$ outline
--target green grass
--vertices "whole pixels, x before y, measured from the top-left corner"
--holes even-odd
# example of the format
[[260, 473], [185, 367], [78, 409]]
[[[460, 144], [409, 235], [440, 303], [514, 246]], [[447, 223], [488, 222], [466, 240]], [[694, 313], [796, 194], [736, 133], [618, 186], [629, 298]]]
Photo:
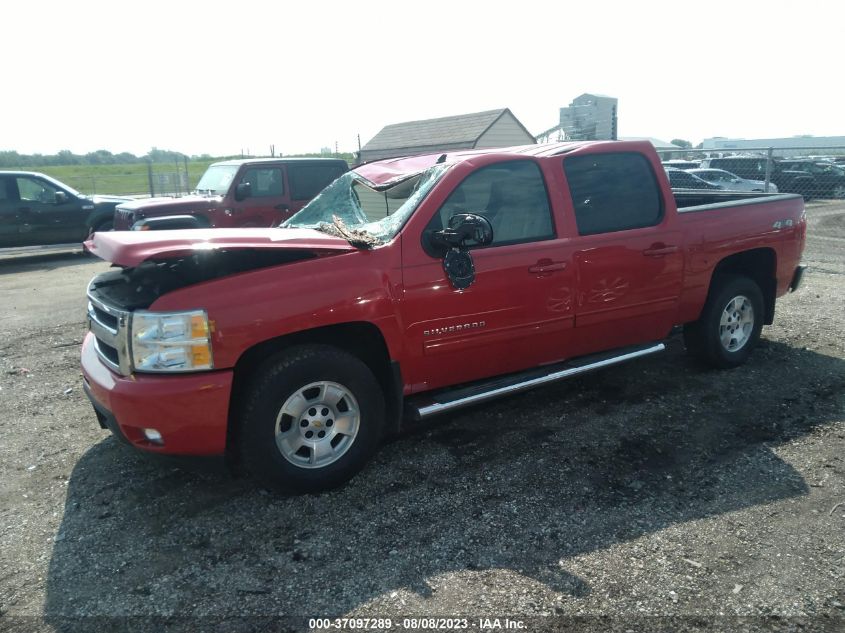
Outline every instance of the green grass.
[[[138, 195], [150, 195], [150, 190], [147, 163], [93, 165], [68, 165], [56, 166], [4, 167], [3, 169], [41, 172], [50, 176], [85, 194]], [[164, 194], [185, 193], [184, 186], [178, 191], [176, 178], [177, 164], [173, 162], [153, 164], [153, 182], [156, 195]], [[188, 160], [189, 189], [193, 190], [209, 165], [226, 158], [213, 158], [205, 160]], [[160, 177], [170, 175], [169, 185], [163, 187]], [[340, 154], [351, 165], [353, 158], [352, 154]], [[178, 167], [179, 173], [184, 173], [184, 163], [180, 162]], [[307, 154], [304, 156], [319, 156], [319, 154]]]
[[[147, 163], [100, 165], [77, 165], [29, 167], [23, 170], [43, 172], [83, 193], [91, 194], [138, 195], [150, 193]], [[218, 158], [204, 161], [188, 161], [189, 187], [194, 188], [207, 167]], [[160, 174], [176, 174], [176, 164], [153, 164], [154, 185], [158, 194]], [[170, 181], [173, 183], [165, 193], [175, 193], [175, 177]], [[179, 164], [179, 171], [184, 173], [184, 164]]]

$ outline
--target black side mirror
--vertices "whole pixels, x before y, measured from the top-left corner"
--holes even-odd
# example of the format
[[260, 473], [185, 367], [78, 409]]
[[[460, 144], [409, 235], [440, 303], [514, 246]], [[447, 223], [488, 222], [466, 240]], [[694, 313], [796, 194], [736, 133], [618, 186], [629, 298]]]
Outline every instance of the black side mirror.
[[430, 242], [444, 252], [443, 267], [453, 287], [459, 290], [465, 289], [472, 285], [475, 279], [475, 271], [473, 259], [470, 253], [467, 249], [469, 240], [477, 245], [483, 246], [491, 243], [493, 239], [493, 231], [489, 220], [485, 216], [469, 213], [453, 215], [449, 221], [449, 227], [433, 232], [430, 236]]
[[251, 197], [252, 193], [251, 184], [248, 182], [242, 182], [237, 185], [235, 191], [235, 201], [241, 201], [247, 198]]
[[465, 213], [455, 215], [450, 218], [448, 227], [432, 233], [431, 240], [434, 245], [444, 248], [466, 248], [466, 242], [471, 241], [478, 245], [482, 246], [490, 244], [493, 239], [493, 231], [489, 220], [485, 217], [477, 214]]
[[60, 191], [55, 191], [55, 204], [65, 204], [68, 200], [68, 196], [66, 192]]

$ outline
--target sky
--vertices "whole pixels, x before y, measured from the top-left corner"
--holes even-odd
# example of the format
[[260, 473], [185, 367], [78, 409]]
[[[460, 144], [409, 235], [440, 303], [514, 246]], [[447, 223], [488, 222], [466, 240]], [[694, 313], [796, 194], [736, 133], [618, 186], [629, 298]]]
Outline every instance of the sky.
[[0, 53], [4, 75], [0, 109], [0, 150], [51, 154], [63, 149], [82, 154], [99, 149], [143, 155], [153, 147], [193, 154], [229, 155], [282, 153], [317, 152], [324, 147], [354, 152], [386, 124], [508, 107], [533, 135], [558, 124], [560, 108], [585, 91], [618, 97], [619, 135], [697, 141], [714, 136], [757, 138], [803, 135], [845, 135], [842, 28], [845, 23], [845, 2], [754, 0], [588, 2], [431, 0], [333, 2], [321, 0], [214, 2], [139, 0], [29, 2], [4, 5]]

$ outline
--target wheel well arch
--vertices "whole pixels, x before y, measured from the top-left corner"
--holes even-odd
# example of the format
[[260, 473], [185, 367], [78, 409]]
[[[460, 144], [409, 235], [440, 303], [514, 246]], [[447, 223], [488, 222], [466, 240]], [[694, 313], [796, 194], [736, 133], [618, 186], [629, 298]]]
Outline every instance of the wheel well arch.
[[760, 288], [764, 299], [765, 317], [764, 322], [767, 326], [773, 323], [777, 290], [777, 257], [775, 251], [770, 248], [757, 248], [731, 255], [723, 259], [715, 266], [711, 279], [708, 297], [714, 291], [720, 278], [729, 275], [741, 275], [750, 278], [756, 282]]
[[227, 445], [231, 448], [236, 438], [237, 420], [244, 393], [257, 371], [265, 361], [281, 351], [296, 345], [313, 344], [329, 345], [345, 351], [359, 358], [370, 368], [381, 386], [384, 394], [387, 418], [385, 428], [388, 435], [398, 432], [401, 419], [403, 384], [398, 362], [392, 361], [384, 336], [377, 326], [369, 322], [347, 322], [296, 332], [266, 340], [254, 345], [241, 354], [235, 365], [229, 413]]

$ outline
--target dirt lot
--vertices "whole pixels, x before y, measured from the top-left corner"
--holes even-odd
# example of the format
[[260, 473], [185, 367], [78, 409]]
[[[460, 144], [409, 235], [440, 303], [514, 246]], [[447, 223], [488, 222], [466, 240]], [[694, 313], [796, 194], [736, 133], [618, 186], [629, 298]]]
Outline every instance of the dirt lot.
[[[394, 629], [404, 616], [469, 616], [469, 629], [480, 629], [478, 618], [512, 616], [534, 629], [569, 622], [587, 628], [635, 630], [673, 623], [663, 630], [716, 629], [843, 630], [845, 619], [845, 204], [810, 204], [810, 236], [805, 258], [810, 267], [802, 290], [779, 301], [776, 325], [764, 329], [764, 339], [747, 367], [719, 373], [702, 369], [686, 358], [679, 340], [665, 354], [464, 412], [390, 442], [351, 484], [327, 495], [277, 498], [213, 468], [185, 468], [136, 454], [100, 430], [81, 388], [78, 357], [83, 328], [85, 284], [106, 265], [79, 255], [0, 262], [0, 629], [75, 630], [80, 627], [157, 630], [165, 624], [212, 630], [225, 622], [235, 631], [248, 625], [240, 616], [373, 616], [393, 618]], [[307, 620], [249, 620], [249, 624], [300, 627]], [[102, 620], [87, 616], [139, 616], [128, 620]]]

